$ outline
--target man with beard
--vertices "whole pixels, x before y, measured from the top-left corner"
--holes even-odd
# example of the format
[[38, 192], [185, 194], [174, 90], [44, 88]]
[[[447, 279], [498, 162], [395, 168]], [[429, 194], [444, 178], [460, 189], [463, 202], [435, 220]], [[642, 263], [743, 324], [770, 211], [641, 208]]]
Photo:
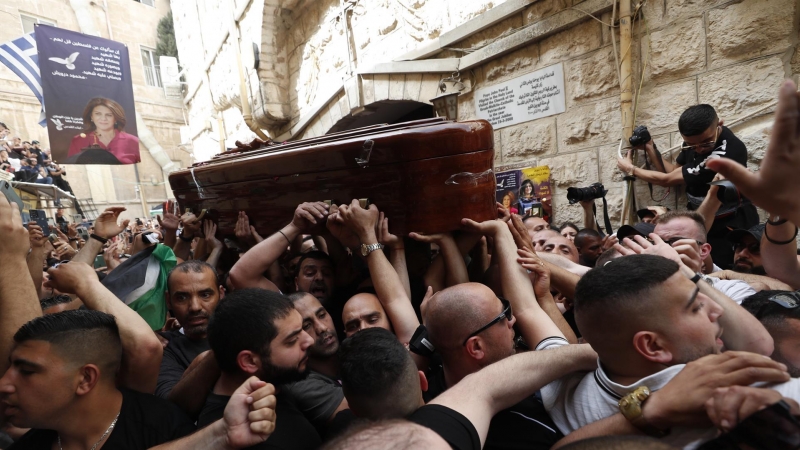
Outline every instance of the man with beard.
[[281, 391], [292, 399], [303, 414], [319, 429], [324, 429], [327, 424], [338, 412], [348, 408], [339, 379], [337, 353], [339, 349], [339, 342], [332, 318], [316, 297], [308, 293], [298, 292], [288, 297], [302, 317], [302, 329], [314, 339], [314, 344], [308, 349], [308, 377], [303, 380], [285, 385]]
[[[197, 396], [196, 386], [200, 384], [200, 377], [207, 378], [208, 370], [187, 370], [199, 355], [209, 350], [207, 331], [209, 320], [225, 292], [219, 281], [215, 269], [203, 261], [189, 260], [178, 265], [168, 274], [166, 300], [169, 309], [182, 327], [180, 331], [165, 331], [169, 343], [165, 349], [157, 382], [156, 395], [174, 402], [191, 415], [196, 415], [203, 403], [202, 397]], [[212, 366], [212, 377], [216, 372]]]
[[[220, 369], [221, 374], [207, 398], [198, 420], [198, 427], [203, 427], [223, 417], [223, 411], [234, 391], [247, 379], [253, 376], [277, 386], [304, 379], [306, 375], [310, 348], [315, 341], [303, 328], [303, 319], [290, 300], [282, 294], [262, 289], [253, 288], [237, 290], [227, 296], [224, 302], [220, 302], [208, 326], [208, 340]], [[297, 407], [284, 393], [279, 392], [276, 397], [275, 414], [279, 418], [273, 433], [267, 441], [252, 448], [287, 449], [315, 449], [321, 445], [321, 440], [316, 430]]]
[[765, 226], [765, 224], [759, 224], [747, 230], [743, 229], [732, 230], [725, 238], [733, 244], [734, 254], [734, 262], [733, 269], [735, 272], [759, 275], [766, 275], [761, 259], [760, 244]]

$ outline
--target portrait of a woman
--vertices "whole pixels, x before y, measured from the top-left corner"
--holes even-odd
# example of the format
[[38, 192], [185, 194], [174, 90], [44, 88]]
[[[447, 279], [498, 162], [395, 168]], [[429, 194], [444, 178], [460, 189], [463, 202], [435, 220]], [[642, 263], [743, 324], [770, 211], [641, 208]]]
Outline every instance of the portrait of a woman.
[[138, 138], [125, 132], [126, 119], [124, 111], [121, 105], [113, 100], [107, 98], [97, 97], [89, 101], [83, 113], [84, 131], [73, 137], [69, 148], [68, 159], [76, 162], [101, 163], [106, 164], [113, 163], [113, 158], [99, 158], [95, 161], [80, 161], [84, 158], [77, 159], [85, 149], [93, 150], [96, 154], [98, 150], [107, 152], [115, 157], [119, 164], [132, 164], [140, 161]]

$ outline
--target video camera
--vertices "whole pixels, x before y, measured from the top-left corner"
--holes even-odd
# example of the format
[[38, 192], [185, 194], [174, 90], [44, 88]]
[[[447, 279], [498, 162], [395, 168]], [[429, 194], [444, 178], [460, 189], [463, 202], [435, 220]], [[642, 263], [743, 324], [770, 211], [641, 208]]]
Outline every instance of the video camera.
[[603, 184], [598, 182], [587, 187], [579, 188], [571, 187], [567, 189], [567, 198], [570, 204], [574, 204], [578, 202], [597, 199], [604, 198], [608, 191], [604, 188]]

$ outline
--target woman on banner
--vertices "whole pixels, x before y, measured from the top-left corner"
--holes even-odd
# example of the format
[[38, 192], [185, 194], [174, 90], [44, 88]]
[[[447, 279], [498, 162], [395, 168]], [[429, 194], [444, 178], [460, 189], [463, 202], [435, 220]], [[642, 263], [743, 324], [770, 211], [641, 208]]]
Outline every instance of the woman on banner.
[[98, 97], [90, 100], [83, 113], [84, 131], [72, 139], [68, 154], [69, 161], [79, 163], [89, 163], [114, 164], [114, 159], [106, 157], [92, 158], [88, 161], [79, 156], [85, 150], [93, 150], [95, 154], [99, 149], [115, 157], [119, 164], [132, 164], [140, 161], [139, 148], [139, 141], [137, 137], [124, 132], [126, 121], [125, 113], [121, 105], [113, 100], [106, 98]]

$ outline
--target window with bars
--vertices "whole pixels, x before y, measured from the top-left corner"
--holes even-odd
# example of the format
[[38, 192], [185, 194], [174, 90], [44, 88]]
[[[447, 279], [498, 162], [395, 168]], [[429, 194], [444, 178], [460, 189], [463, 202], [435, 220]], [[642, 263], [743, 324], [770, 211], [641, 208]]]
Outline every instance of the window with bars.
[[23, 14], [20, 14], [21, 21], [23, 30], [23, 34], [27, 34], [35, 31], [35, 24], [43, 24], [47, 25], [56, 26], [55, 22], [37, 17]]
[[143, 47], [141, 47], [141, 51], [142, 61], [146, 84], [149, 86], [158, 87], [162, 87], [162, 83], [160, 75], [160, 68], [157, 62], [157, 58], [155, 54], [155, 50]]

